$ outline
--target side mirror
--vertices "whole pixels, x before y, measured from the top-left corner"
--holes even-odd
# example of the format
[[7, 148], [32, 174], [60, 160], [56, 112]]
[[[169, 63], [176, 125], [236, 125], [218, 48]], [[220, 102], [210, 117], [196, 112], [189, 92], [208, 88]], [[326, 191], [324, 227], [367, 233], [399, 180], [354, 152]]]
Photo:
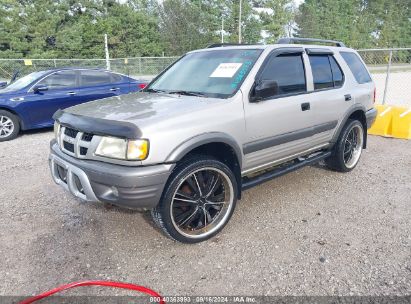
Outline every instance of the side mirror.
[[2, 88], [6, 87], [8, 83], [6, 82], [0, 82], [0, 88]]
[[271, 80], [261, 80], [257, 82], [250, 100], [252, 102], [257, 102], [261, 100], [278, 94], [279, 87], [277, 81]]
[[34, 92], [36, 93], [43, 92], [48, 90], [48, 86], [44, 85], [37, 85], [39, 86], [35, 86], [33, 89]]

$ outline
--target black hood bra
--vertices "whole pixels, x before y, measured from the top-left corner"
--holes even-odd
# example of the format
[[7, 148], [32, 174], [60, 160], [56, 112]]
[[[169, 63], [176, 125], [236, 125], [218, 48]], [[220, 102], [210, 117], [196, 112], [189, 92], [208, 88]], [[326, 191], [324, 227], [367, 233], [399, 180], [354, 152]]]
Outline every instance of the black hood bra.
[[141, 130], [133, 124], [128, 122], [109, 120], [105, 119], [88, 117], [69, 113], [59, 110], [52, 116], [56, 121], [63, 125], [80, 131], [94, 134], [104, 136], [111, 136], [130, 139], [137, 139], [141, 138], [142, 134]]

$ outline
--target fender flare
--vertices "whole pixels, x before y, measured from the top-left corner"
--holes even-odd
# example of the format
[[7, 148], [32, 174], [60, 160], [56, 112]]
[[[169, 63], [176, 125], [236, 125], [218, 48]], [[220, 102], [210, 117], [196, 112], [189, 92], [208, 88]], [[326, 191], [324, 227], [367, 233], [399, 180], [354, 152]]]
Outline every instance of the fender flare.
[[200, 146], [211, 143], [222, 143], [226, 144], [231, 147], [234, 151], [238, 161], [240, 168], [242, 167], [242, 151], [240, 147], [236, 141], [233, 137], [225, 133], [221, 132], [210, 132], [194, 136], [185, 141], [175, 148], [173, 149], [166, 159], [166, 163], [174, 163], [180, 160], [188, 153], [192, 150]]
[[[341, 132], [346, 123], [351, 115], [355, 112], [359, 110], [363, 112], [365, 116], [366, 111], [367, 111], [364, 105], [360, 104], [354, 104], [347, 110], [345, 114], [331, 140], [332, 145], [334, 145], [338, 140]], [[365, 124], [364, 129], [364, 148], [366, 147], [367, 131], [367, 127]]]

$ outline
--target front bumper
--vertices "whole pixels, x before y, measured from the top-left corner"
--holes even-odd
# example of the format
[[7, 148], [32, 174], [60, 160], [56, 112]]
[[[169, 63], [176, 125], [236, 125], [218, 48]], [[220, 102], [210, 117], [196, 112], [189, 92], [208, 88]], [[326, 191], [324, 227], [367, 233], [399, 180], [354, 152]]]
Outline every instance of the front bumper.
[[124, 207], [131, 208], [152, 208], [157, 205], [161, 197], [166, 182], [175, 164], [164, 164], [141, 167], [132, 167], [112, 164], [96, 161], [78, 159], [70, 156], [62, 152], [59, 148], [55, 140], [50, 142], [50, 149], [49, 164], [54, 181], [75, 196], [85, 201], [94, 202], [105, 202]]
[[369, 110], [365, 113], [366, 118], [367, 128], [368, 130], [371, 127], [375, 120], [377, 115], [377, 110], [374, 108], [373, 108]]

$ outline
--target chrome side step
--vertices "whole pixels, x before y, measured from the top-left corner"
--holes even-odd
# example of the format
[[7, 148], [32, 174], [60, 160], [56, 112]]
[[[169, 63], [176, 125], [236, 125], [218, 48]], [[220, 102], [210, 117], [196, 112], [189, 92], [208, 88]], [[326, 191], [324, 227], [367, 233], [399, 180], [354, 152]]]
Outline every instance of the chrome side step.
[[285, 164], [278, 167], [276, 167], [269, 171], [256, 176], [251, 178], [243, 177], [242, 182], [242, 190], [246, 190], [253, 187], [270, 180], [281, 176], [303, 167], [309, 165], [316, 163], [330, 156], [331, 152], [329, 151], [324, 152], [316, 153], [301, 160], [297, 159], [293, 161], [289, 164]]

